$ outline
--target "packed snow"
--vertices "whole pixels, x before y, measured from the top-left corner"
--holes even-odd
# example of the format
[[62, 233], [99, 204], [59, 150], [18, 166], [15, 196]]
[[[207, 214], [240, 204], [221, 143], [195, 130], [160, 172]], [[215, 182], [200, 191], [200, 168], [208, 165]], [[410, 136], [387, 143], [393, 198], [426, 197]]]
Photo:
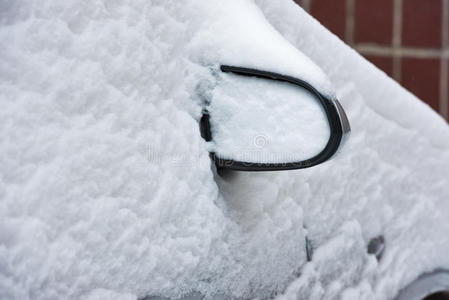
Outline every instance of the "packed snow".
[[[205, 0], [95, 0], [87, 1], [65, 0], [0, 0], [0, 165], [0, 299], [135, 299], [147, 296], [178, 297], [195, 292], [208, 296], [225, 295], [240, 298], [319, 299], [389, 299], [420, 274], [438, 268], [449, 268], [449, 129], [446, 123], [431, 109], [345, 45], [290, 0]], [[220, 64], [257, 68], [304, 79], [328, 97], [341, 100], [354, 130], [337, 157], [312, 169], [282, 172], [234, 173], [218, 176], [208, 156], [211, 145], [202, 139], [197, 125], [209, 94], [218, 92], [214, 74]], [[365, 252], [368, 241], [381, 234], [385, 236], [386, 250], [380, 262]], [[307, 263], [305, 245], [306, 236], [313, 246], [313, 259]]]

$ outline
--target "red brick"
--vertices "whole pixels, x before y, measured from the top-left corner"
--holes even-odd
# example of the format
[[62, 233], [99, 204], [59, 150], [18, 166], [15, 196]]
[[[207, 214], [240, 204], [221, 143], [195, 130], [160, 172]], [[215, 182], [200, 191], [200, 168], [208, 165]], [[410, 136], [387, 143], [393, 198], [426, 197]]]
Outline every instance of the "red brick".
[[333, 33], [340, 37], [343, 41], [345, 37], [346, 19], [346, 0], [312, 0], [311, 3], [311, 14]]
[[393, 58], [391, 57], [377, 56], [365, 56], [365, 58], [375, 65], [377, 67], [383, 71], [389, 76], [391, 77], [393, 72]]
[[403, 0], [403, 7], [402, 38], [402, 44], [405, 46], [426, 47], [441, 48], [442, 22], [442, 0]]
[[401, 81], [402, 85], [413, 93], [422, 100], [430, 105], [434, 110], [439, 111], [439, 105], [440, 61], [439, 59], [410, 58], [402, 58]]
[[[449, 123], [449, 91], [448, 91], [447, 98], [445, 100], [447, 104], [446, 107], [446, 115], [447, 117], [446, 119]], [[449, 77], [448, 75], [447, 85], [447, 89], [449, 90]], [[449, 75], [449, 60], [448, 62], [448, 73]]]
[[355, 2], [355, 43], [373, 43], [385, 45], [391, 45], [392, 41], [393, 23], [393, 0], [359, 0]]

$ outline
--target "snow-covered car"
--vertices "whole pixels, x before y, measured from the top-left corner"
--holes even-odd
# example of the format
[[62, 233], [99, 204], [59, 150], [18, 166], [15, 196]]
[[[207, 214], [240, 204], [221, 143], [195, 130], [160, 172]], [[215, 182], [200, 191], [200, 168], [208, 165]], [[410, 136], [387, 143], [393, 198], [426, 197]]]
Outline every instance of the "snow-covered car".
[[[290, 0], [90, 0], [19, 0], [0, 2], [0, 198], [0, 299], [272, 299], [423, 299], [430, 294], [449, 291], [449, 144], [449, 126], [435, 112], [343, 43]], [[253, 78], [223, 72], [221, 66], [233, 66], [287, 76], [308, 84], [331, 103], [341, 103], [352, 127], [351, 135], [331, 158], [298, 170], [248, 172], [225, 169], [219, 172], [211, 155], [233, 161], [270, 164], [301, 161], [323, 149], [332, 134], [323, 113], [301, 89], [270, 80]], [[202, 139], [200, 125], [205, 110], [210, 114], [210, 138]], [[341, 136], [345, 123], [340, 111]], [[250, 144], [250, 156], [241, 151]], [[279, 106], [281, 100], [298, 100]]]

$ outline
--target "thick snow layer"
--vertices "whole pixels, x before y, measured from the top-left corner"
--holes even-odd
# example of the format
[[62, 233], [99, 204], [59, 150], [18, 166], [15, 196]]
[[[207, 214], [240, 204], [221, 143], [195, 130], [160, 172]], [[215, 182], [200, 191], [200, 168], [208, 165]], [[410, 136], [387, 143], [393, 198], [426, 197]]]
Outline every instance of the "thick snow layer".
[[211, 93], [210, 105], [206, 107], [210, 113], [211, 129], [213, 140], [211, 151], [216, 153], [218, 157], [243, 162], [257, 162], [274, 163], [297, 162], [312, 158], [324, 149], [329, 139], [330, 129], [325, 112], [318, 99], [308, 91], [295, 85], [264, 79], [234, 75], [222, 74], [218, 80], [217, 85]]
[[[246, 297], [377, 299], [390, 298], [421, 273], [436, 268], [449, 268], [449, 187], [449, 128], [433, 111], [337, 39], [290, 0], [207, 0], [95, 0], [89, 1], [19, 0], [0, 2], [0, 136], [0, 299], [131, 299], [151, 295], [175, 297], [196, 291], [209, 295], [216, 294]], [[327, 96], [340, 99], [348, 114], [354, 132], [336, 158], [312, 169], [272, 173], [232, 173], [222, 177], [215, 175], [208, 154], [209, 146], [199, 135], [198, 122], [208, 94], [214, 91], [214, 76], [219, 64], [258, 68], [305, 79]], [[380, 264], [365, 251], [369, 239], [383, 233], [387, 247]], [[312, 262], [306, 262], [305, 236], [311, 241], [314, 251]]]

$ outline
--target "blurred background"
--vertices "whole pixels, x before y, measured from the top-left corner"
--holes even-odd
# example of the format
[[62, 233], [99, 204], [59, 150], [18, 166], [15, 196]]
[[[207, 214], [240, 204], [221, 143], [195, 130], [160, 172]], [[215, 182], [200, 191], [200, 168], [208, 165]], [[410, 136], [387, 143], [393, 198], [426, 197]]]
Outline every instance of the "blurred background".
[[293, 0], [349, 45], [387, 74], [427, 103], [449, 121], [449, 0]]

